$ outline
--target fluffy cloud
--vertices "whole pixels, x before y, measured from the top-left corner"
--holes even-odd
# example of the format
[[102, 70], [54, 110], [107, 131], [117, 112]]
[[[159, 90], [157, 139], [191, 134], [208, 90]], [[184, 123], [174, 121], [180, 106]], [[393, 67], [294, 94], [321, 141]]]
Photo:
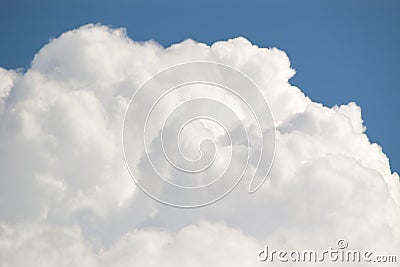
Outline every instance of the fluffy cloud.
[[[19, 71], [0, 69], [0, 222], [0, 266], [120, 266], [133, 265], [144, 266], [258, 266], [257, 253], [265, 244], [286, 249], [325, 248], [333, 246], [338, 238], [347, 238], [352, 248], [374, 250], [383, 254], [394, 254], [400, 252], [400, 187], [398, 174], [391, 172], [388, 159], [377, 144], [371, 144], [365, 133], [360, 108], [355, 103], [329, 108], [312, 101], [287, 81], [295, 74], [285, 53], [277, 49], [259, 48], [243, 38], [219, 42], [209, 46], [190, 40], [164, 48], [153, 42], [137, 43], [128, 38], [123, 30], [96, 25], [89, 25], [65, 33], [42, 48], [35, 56], [30, 69], [23, 73]], [[223, 63], [242, 71], [256, 83], [269, 102], [275, 120], [276, 154], [269, 178], [260, 191], [250, 196], [247, 192], [248, 180], [244, 179], [230, 195], [211, 206], [193, 210], [174, 209], [154, 202], [135, 187], [124, 164], [121, 141], [123, 117], [129, 101], [136, 89], [155, 73], [169, 66], [185, 62], [202, 60]], [[197, 125], [197, 129], [188, 132], [188, 139], [195, 133], [201, 133], [205, 125]], [[138, 159], [144, 156], [142, 151], [136, 151]], [[242, 158], [234, 158], [238, 163]]]

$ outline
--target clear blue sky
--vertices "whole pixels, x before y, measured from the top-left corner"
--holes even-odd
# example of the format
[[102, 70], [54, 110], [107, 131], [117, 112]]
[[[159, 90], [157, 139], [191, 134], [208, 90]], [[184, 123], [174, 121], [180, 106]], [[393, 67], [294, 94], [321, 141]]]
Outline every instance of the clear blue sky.
[[303, 1], [297, 0], [231, 1], [210, 0], [186, 1], [137, 1], [119, 0], [109, 1], [99, 0], [31, 1], [12, 0], [0, 2], [0, 66], [7, 68], [27, 68], [35, 53], [52, 37], [56, 37], [65, 31], [89, 23], [100, 23], [117, 27], [125, 27], [133, 40], [144, 40], [153, 39], [165, 46], [190, 38], [210, 44], [216, 41], [238, 36], [244, 36], [257, 45], [267, 47], [275, 46], [287, 52], [297, 73], [290, 83], [299, 87], [314, 100], [329, 106], [355, 101], [361, 106], [368, 135], [373, 142], [378, 142], [391, 160], [392, 170], [400, 171], [399, 119], [400, 113], [400, 74], [400, 1], [384, 0], [371, 1], [337, 0]]

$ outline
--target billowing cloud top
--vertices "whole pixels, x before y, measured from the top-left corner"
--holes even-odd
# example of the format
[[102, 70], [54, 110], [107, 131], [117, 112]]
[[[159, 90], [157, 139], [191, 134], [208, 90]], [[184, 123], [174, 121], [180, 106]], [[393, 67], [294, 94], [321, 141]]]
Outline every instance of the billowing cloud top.
[[[123, 30], [97, 25], [88, 25], [65, 33], [51, 41], [36, 54], [30, 69], [23, 73], [13, 70], [0, 69], [0, 266], [259, 266], [258, 251], [267, 244], [277, 249], [316, 249], [334, 246], [338, 238], [345, 238], [352, 248], [373, 250], [382, 254], [397, 254], [400, 250], [400, 187], [398, 173], [391, 173], [388, 159], [377, 144], [371, 144], [365, 133], [360, 108], [355, 103], [329, 108], [312, 101], [287, 81], [295, 74], [285, 53], [277, 49], [259, 48], [243, 38], [217, 42], [210, 46], [190, 40], [164, 48], [154, 42], [138, 43], [128, 38]], [[191, 61], [209, 61], [222, 63], [240, 70], [255, 82], [269, 102], [275, 122], [276, 155], [268, 180], [256, 194], [250, 195], [246, 191], [248, 181], [243, 180], [229, 196], [211, 206], [193, 210], [174, 209], [155, 202], [135, 187], [124, 163], [121, 140], [124, 115], [132, 94], [152, 75], [170, 66]], [[200, 128], [189, 133], [193, 137], [205, 125], [196, 125]], [[138, 160], [144, 151], [137, 151]], [[146, 175], [147, 170], [143, 167], [140, 171]]]

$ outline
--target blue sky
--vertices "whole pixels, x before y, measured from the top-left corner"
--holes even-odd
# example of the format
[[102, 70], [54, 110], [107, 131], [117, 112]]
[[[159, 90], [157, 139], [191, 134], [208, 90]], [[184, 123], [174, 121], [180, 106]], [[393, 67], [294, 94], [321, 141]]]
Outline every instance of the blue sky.
[[400, 107], [398, 103], [400, 95], [399, 67], [400, 63], [400, 52], [398, 48], [400, 40], [400, 1], [394, 1], [254, 1], [165, 1], [158, 3], [154, 1], [129, 1], [125, 0], [107, 1], [21, 1], [2, 2], [0, 10], [0, 66], [7, 68], [27, 68], [35, 53], [52, 37], [56, 37], [64, 31], [89, 23], [100, 23], [117, 27], [125, 27], [130, 37], [135, 40], [144, 40], [153, 39], [165, 46], [190, 38], [210, 44], [216, 41], [238, 36], [244, 36], [257, 45], [267, 47], [277, 47], [287, 52], [297, 73], [290, 83], [299, 86], [303, 92], [314, 100], [329, 106], [356, 101], [362, 108], [363, 116], [369, 138], [383, 146], [384, 151], [390, 158], [392, 170], [400, 172], [399, 118]]

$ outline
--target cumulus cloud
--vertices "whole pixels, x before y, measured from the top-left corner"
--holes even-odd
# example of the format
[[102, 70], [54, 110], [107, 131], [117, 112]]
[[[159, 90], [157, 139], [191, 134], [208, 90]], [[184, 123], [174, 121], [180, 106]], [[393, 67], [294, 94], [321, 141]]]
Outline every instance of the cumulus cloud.
[[[0, 258], [1, 266], [127, 266], [258, 266], [257, 252], [266, 244], [285, 249], [325, 248], [335, 245], [337, 238], [345, 238], [353, 248], [371, 250], [392, 255], [400, 252], [400, 187], [398, 174], [391, 172], [388, 159], [378, 144], [371, 143], [365, 133], [360, 107], [353, 103], [330, 108], [314, 102], [289, 82], [294, 72], [285, 53], [275, 48], [260, 48], [241, 38], [218, 42], [210, 46], [190, 40], [164, 48], [154, 42], [135, 42], [128, 38], [124, 30], [97, 25], [88, 25], [65, 33], [51, 41], [36, 54], [29, 69], [24, 71], [0, 69]], [[133, 183], [124, 163], [121, 140], [124, 115], [132, 94], [150, 77], [164, 68], [189, 61], [212, 61], [232, 66], [250, 77], [258, 86], [268, 101], [274, 117], [276, 144], [275, 160], [268, 179], [258, 192], [249, 196], [247, 192], [248, 180], [243, 180], [235, 190], [221, 201], [201, 209], [185, 210], [164, 206], [147, 197]], [[198, 124], [184, 137], [189, 139], [203, 131], [207, 124]], [[144, 156], [143, 151], [136, 151], [138, 161]]]

